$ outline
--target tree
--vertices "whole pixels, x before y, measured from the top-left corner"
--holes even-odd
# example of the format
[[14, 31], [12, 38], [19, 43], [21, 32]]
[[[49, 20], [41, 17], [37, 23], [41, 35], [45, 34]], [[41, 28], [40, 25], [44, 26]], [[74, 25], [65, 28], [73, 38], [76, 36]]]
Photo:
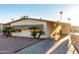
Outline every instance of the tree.
[[[40, 27], [34, 26], [33, 26], [28, 29], [31, 29], [31, 36], [33, 36], [33, 38], [36, 38], [34, 39], [38, 38], [39, 39], [41, 35], [46, 34], [41, 30], [38, 28]], [[38, 37], [37, 35], [38, 33]]]
[[39, 28], [35, 26], [33, 26], [29, 28], [31, 31], [31, 37], [32, 35], [34, 39], [35, 37], [35, 40], [38, 32], [37, 31]]
[[40, 36], [45, 34], [44, 31], [40, 30], [41, 31], [38, 31], [39, 36], [38, 34], [38, 38], [39, 40]]
[[11, 27], [5, 27], [3, 30], [3, 35], [7, 36], [5, 37], [12, 36], [12, 33], [15, 32], [15, 29]]

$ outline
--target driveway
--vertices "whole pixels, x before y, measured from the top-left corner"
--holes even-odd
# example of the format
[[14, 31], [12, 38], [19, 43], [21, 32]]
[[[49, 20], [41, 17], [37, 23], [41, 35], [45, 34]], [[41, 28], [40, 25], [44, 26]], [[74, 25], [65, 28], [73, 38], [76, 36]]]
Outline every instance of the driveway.
[[0, 54], [1, 54], [5, 53], [4, 54], [8, 53], [6, 54], [10, 53], [14, 53], [24, 48], [32, 45], [40, 41], [42, 41], [37, 39], [36, 41], [36, 39], [34, 40], [30, 38], [22, 37], [8, 37], [0, 36]]
[[21, 50], [15, 53], [20, 54], [45, 54], [50, 48], [51, 47], [54, 45], [55, 41], [53, 40], [46, 39], [44, 40], [39, 42], [31, 46]]

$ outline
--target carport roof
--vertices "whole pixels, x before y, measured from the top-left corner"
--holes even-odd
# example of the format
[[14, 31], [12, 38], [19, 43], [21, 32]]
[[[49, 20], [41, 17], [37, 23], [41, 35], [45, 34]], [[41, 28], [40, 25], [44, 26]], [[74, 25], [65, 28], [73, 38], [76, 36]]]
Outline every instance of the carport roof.
[[16, 25], [12, 26], [13, 28], [18, 29], [28, 29], [33, 26], [35, 26], [40, 27], [38, 28], [42, 30], [43, 29], [43, 25], [41, 24], [37, 24], [39, 25]]

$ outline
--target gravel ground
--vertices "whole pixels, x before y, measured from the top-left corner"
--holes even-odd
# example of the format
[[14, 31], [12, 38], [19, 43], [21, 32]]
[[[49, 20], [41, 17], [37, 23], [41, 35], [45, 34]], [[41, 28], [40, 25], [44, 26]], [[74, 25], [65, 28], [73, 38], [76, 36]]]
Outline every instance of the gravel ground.
[[73, 44], [79, 53], [79, 35], [71, 35], [71, 39]]
[[38, 41], [42, 41], [37, 39], [38, 40], [35, 39], [34, 41], [32, 38], [20, 37], [8, 37], [0, 36], [0, 54], [10, 54], [14, 53], [19, 50], [25, 47], [27, 47], [34, 44], [35, 43], [40, 42]]

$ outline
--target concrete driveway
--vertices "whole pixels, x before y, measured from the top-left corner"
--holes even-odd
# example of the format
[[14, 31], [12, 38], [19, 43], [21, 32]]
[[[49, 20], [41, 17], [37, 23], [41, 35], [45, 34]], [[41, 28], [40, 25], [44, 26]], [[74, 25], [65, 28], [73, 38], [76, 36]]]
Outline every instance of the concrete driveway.
[[45, 54], [50, 48], [51, 47], [54, 45], [55, 41], [53, 40], [46, 39], [46, 40], [41, 41], [31, 46], [17, 52], [15, 53], [20, 54]]
[[8, 37], [0, 36], [0, 54], [4, 54], [13, 53], [17, 52], [17, 51], [29, 46], [30, 46], [42, 40], [34, 40], [30, 38], [20, 37]]

